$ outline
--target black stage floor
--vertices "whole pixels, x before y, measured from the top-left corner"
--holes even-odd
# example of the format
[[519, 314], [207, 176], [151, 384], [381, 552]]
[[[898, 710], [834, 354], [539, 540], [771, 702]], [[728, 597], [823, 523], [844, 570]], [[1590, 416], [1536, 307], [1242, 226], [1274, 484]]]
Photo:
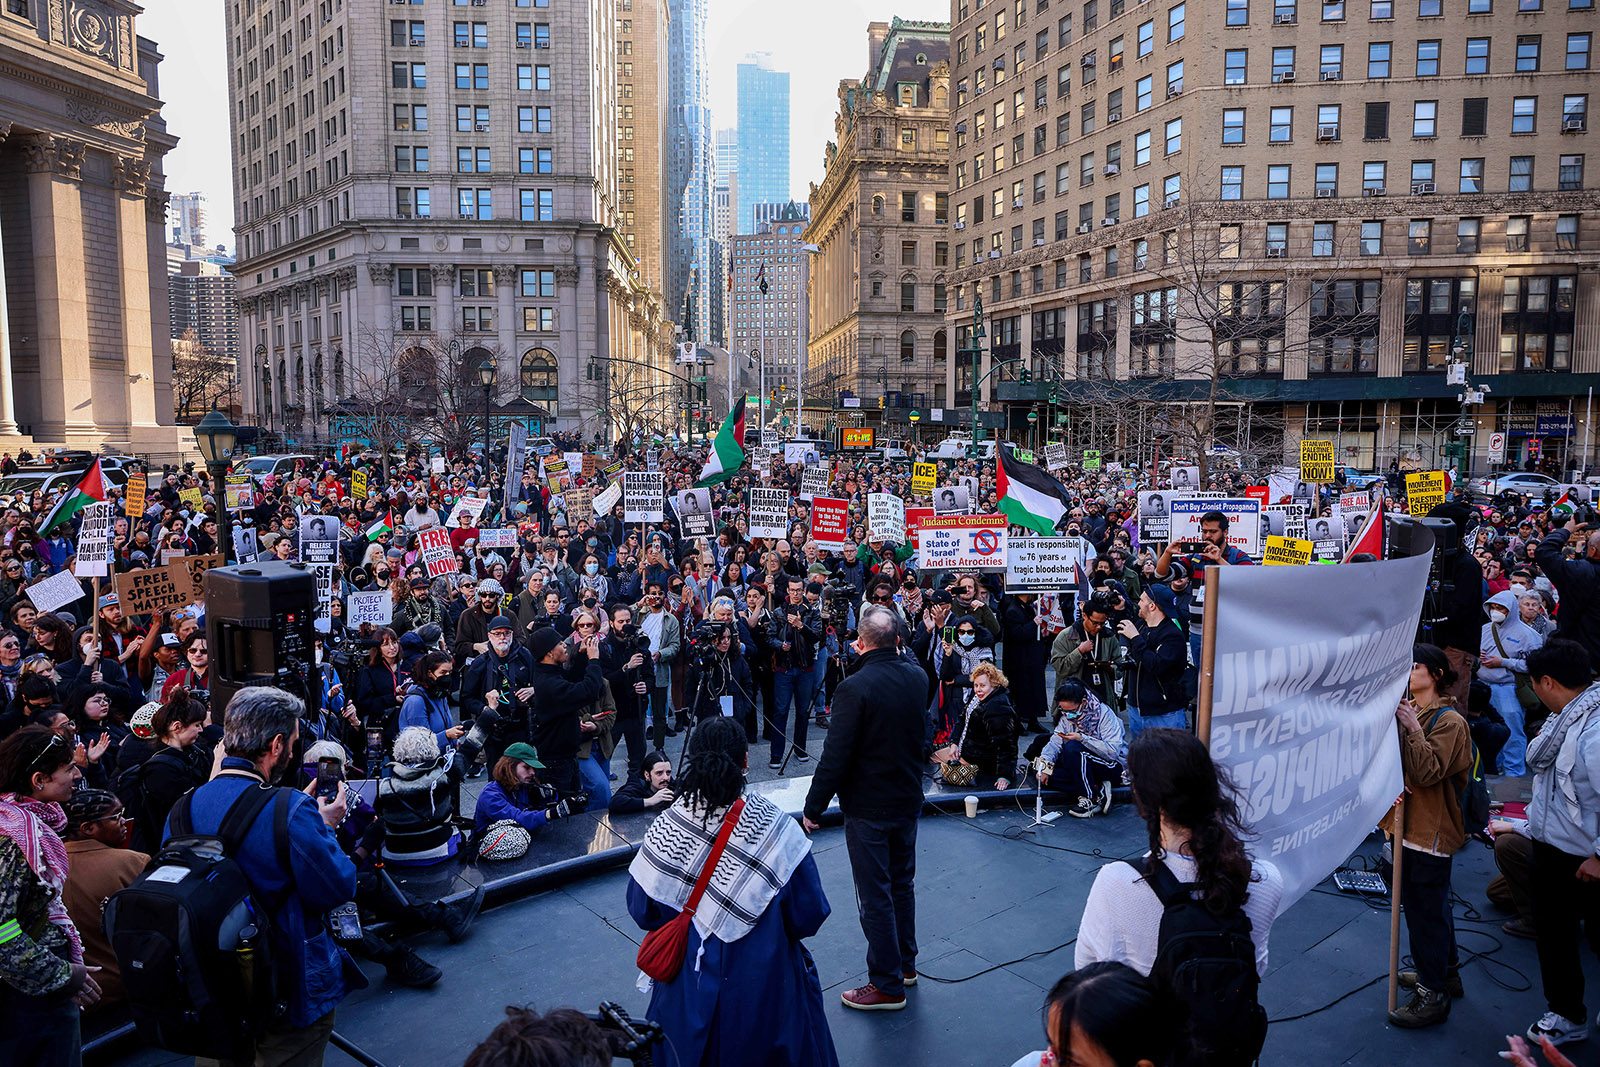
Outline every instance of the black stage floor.
[[[917, 893], [922, 980], [902, 1013], [855, 1013], [840, 1006], [839, 992], [864, 982], [864, 953], [841, 830], [828, 826], [814, 835], [815, 853], [834, 914], [809, 944], [823, 981], [829, 1019], [841, 1064], [866, 1067], [924, 1064], [1006, 1067], [1042, 1042], [1038, 1006], [1047, 987], [1073, 966], [1072, 941], [1095, 870], [1110, 859], [1139, 856], [1145, 848], [1145, 828], [1126, 802], [1102, 819], [1063, 819], [1033, 835], [1015, 836], [1033, 814], [1029, 803], [987, 809], [974, 820], [930, 808], [920, 824]], [[1273, 1020], [1262, 1062], [1267, 1065], [1398, 1064], [1417, 1062], [1496, 1063], [1506, 1032], [1519, 1033], [1543, 1011], [1533, 944], [1505, 936], [1482, 893], [1494, 867], [1487, 847], [1472, 844], [1455, 863], [1456, 921], [1463, 953], [1492, 953], [1468, 963], [1462, 974], [1467, 993], [1443, 1027], [1412, 1033], [1386, 1025], [1383, 981], [1303, 1018], [1386, 971], [1389, 912], [1324, 885], [1291, 908], [1274, 926], [1262, 998]], [[446, 974], [429, 992], [397, 988], [369, 964], [372, 988], [350, 997], [339, 1010], [338, 1031], [389, 1067], [457, 1065], [511, 1004], [593, 1008], [610, 999], [641, 1015], [647, 999], [635, 990], [634, 956], [639, 933], [625, 914], [625, 872], [614, 868], [486, 910], [467, 942], [450, 947], [437, 933], [415, 938], [412, 946]], [[642, 821], [599, 833], [587, 829], [586, 851], [625, 847], [642, 830]], [[90, 1062], [144, 1065], [180, 1062], [172, 1056], [122, 1046], [119, 1054], [92, 1056]], [[1575, 1063], [1599, 1063], [1599, 1040], [1577, 1047]], [[1600, 981], [1600, 965], [1585, 956], [1590, 982]], [[328, 1064], [351, 1062], [331, 1050]]]

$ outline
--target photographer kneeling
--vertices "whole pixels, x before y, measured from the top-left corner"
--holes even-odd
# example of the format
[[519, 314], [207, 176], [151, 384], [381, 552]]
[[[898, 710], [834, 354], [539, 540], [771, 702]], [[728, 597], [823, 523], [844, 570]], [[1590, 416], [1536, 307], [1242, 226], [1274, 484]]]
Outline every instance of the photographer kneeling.
[[475, 808], [475, 824], [480, 838], [493, 824], [510, 821], [531, 833], [552, 820], [570, 815], [568, 806], [555, 789], [540, 782], [536, 772], [545, 768], [532, 744], [518, 742], [508, 746], [492, 768], [492, 779], [481, 792]]
[[614, 793], [608, 807], [612, 814], [637, 813], [665, 807], [671, 804], [675, 797], [673, 788], [672, 765], [662, 752], [652, 752], [643, 759], [643, 774], [631, 773], [626, 783]]
[[742, 725], [750, 708], [754, 683], [750, 669], [740, 650], [740, 643], [735, 640], [733, 626], [725, 622], [705, 622], [697, 629], [691, 639], [691, 656], [685, 691], [690, 696], [692, 712], [697, 722], [722, 714], [730, 714]]
[[1112, 801], [1112, 784], [1121, 777], [1127, 758], [1127, 744], [1121, 720], [1078, 680], [1069, 678], [1057, 688], [1053, 702], [1058, 723], [1039, 756], [1046, 763], [1037, 776], [1041, 786], [1049, 786], [1055, 777], [1054, 787], [1078, 798], [1068, 814], [1081, 818], [1110, 813]]

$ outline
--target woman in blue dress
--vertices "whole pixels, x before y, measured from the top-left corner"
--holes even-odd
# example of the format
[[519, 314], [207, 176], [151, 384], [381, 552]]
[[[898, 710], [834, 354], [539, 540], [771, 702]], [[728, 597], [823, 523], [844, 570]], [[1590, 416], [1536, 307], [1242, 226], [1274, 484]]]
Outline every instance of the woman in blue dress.
[[[825, 1015], [817, 970], [802, 940], [816, 933], [830, 912], [807, 838], [795, 821], [770, 801], [755, 794], [745, 796], [745, 804], [691, 923], [683, 966], [670, 983], [640, 978], [651, 993], [647, 1016], [666, 1032], [656, 1061], [690, 1067], [837, 1067], [838, 1061]], [[646, 931], [663, 926], [683, 909], [721, 828], [724, 815], [743, 792], [748, 749], [744, 728], [732, 718], [717, 716], [698, 724], [689, 740], [678, 799], [655, 820], [630, 868], [627, 902], [631, 916]]]

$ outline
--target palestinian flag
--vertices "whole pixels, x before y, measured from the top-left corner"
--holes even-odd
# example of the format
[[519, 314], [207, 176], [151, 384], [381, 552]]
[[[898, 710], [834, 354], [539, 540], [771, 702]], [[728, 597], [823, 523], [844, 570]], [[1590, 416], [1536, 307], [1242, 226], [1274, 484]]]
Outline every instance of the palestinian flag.
[[1016, 458], [1009, 447], [1000, 447], [999, 452], [998, 507], [1011, 523], [1037, 531], [1042, 535], [1053, 535], [1057, 524], [1069, 511], [1069, 494], [1065, 487], [1045, 470]]
[[1381, 496], [1370, 513], [1365, 524], [1349, 544], [1344, 561], [1348, 563], [1355, 554], [1367, 552], [1379, 560], [1383, 559], [1384, 510]]
[[741, 395], [714, 440], [710, 454], [695, 487], [706, 487], [728, 480], [743, 465], [745, 458], [744, 442], [745, 430], [745, 398]]
[[1570, 499], [1570, 491], [1564, 491], [1558, 500], [1553, 503], [1550, 510], [1551, 515], [1566, 518], [1571, 517], [1575, 512], [1575, 506]]
[[107, 496], [100, 464], [97, 459], [72, 490], [67, 491], [54, 505], [37, 531], [42, 538], [58, 527], [67, 523], [90, 503], [106, 501]]
[[395, 522], [391, 508], [385, 516], [379, 519], [370, 526], [365, 533], [367, 541], [376, 541], [383, 533], [392, 533], [395, 528]]

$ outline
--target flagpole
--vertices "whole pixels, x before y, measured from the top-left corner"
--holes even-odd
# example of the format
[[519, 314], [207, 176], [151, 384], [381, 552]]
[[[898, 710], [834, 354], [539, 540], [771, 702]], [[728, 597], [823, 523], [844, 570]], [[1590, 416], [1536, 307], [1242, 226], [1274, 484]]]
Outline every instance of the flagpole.
[[1398, 1004], [1398, 981], [1400, 946], [1401, 905], [1402, 887], [1402, 869], [1404, 853], [1405, 813], [1405, 796], [1403, 791], [1394, 804], [1394, 829], [1392, 849], [1392, 868], [1389, 965], [1388, 984], [1388, 1011], [1394, 1012]]

